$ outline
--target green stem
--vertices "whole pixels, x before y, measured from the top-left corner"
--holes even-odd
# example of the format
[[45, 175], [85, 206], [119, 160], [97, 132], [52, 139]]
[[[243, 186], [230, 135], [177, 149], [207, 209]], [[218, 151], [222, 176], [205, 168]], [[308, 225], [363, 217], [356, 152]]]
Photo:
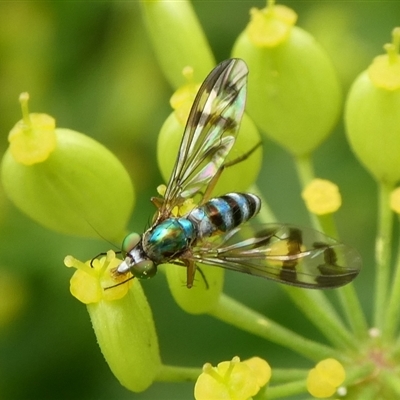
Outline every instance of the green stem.
[[345, 314], [346, 319], [352, 330], [358, 340], [362, 339], [366, 339], [368, 336], [368, 325], [356, 292], [353, 284], [352, 283], [340, 288], [336, 292], [339, 298], [342, 310]]
[[391, 340], [395, 334], [397, 328], [398, 328], [400, 308], [400, 237], [399, 239], [397, 251], [397, 257], [395, 269], [395, 274], [393, 280], [389, 301], [384, 323], [385, 328], [383, 332], [383, 337], [385, 341]]
[[202, 372], [202, 368], [179, 367], [168, 365], [163, 365], [159, 373], [156, 378], [157, 381], [168, 382], [196, 381], [199, 376]]
[[[346, 316], [347, 321], [358, 338], [366, 337], [368, 326], [364, 314], [353, 286], [348, 284], [345, 288], [342, 288], [337, 291], [340, 301], [341, 306]], [[310, 215], [314, 228], [320, 230], [329, 236], [334, 238], [338, 238], [338, 235], [335, 222], [332, 214], [324, 215], [318, 217], [311, 213]], [[311, 160], [309, 156], [295, 158], [296, 165], [300, 181], [303, 188], [314, 178], [313, 168], [311, 164]], [[347, 339], [351, 339], [354, 344], [354, 340], [346, 332]], [[341, 323], [339, 317], [337, 317], [337, 324]]]
[[298, 394], [307, 392], [306, 381], [305, 379], [292, 382], [274, 386], [270, 386], [266, 387], [263, 391], [259, 393], [256, 397], [257, 400], [268, 400], [282, 398], [287, 398], [290, 396]]
[[[294, 158], [296, 168], [302, 189], [303, 189], [315, 178], [311, 157], [308, 155], [304, 156], [299, 156]], [[315, 214], [309, 213], [312, 225], [315, 229], [319, 231], [323, 231], [321, 223], [317, 216]]]
[[221, 294], [217, 306], [209, 314], [220, 320], [263, 338], [283, 346], [314, 361], [329, 357], [338, 356], [334, 349], [307, 339], [283, 327], [271, 320], [224, 294]]
[[391, 389], [391, 390], [393, 394], [394, 392], [395, 396], [394, 398], [399, 399], [400, 397], [400, 379], [396, 374], [389, 370], [386, 370], [381, 372], [381, 378], [383, 382], [387, 387]]
[[32, 128], [32, 124], [30, 118], [28, 103], [29, 99], [29, 94], [26, 92], [24, 92], [20, 94], [19, 99], [21, 105], [21, 109], [24, 123], [26, 127], [26, 129], [31, 128]]
[[400, 338], [397, 338], [397, 339], [392, 349], [391, 353], [392, 357], [396, 358], [400, 356]]
[[[346, 378], [344, 384], [346, 386], [350, 386], [356, 384], [356, 385], [360, 383], [360, 381], [367, 381], [369, 377], [373, 374], [376, 367], [376, 364], [375, 366], [372, 362], [361, 366], [351, 367], [346, 367]], [[363, 396], [358, 398], [363, 399]]]
[[383, 330], [385, 312], [387, 307], [387, 292], [389, 287], [390, 269], [390, 260], [392, 237], [393, 214], [389, 207], [389, 198], [393, 187], [390, 184], [380, 183], [379, 188], [378, 224], [378, 231], [376, 241], [376, 269], [375, 292], [374, 317], [374, 325], [379, 329]]
[[327, 299], [323, 292], [314, 290], [306, 290], [289, 286], [284, 288], [292, 300], [315, 326], [320, 330], [331, 343], [341, 348], [349, 348], [354, 350], [358, 348], [357, 340], [352, 336], [342, 323], [340, 318], [331, 304]]
[[289, 369], [281, 368], [283, 369], [274, 368], [273, 371], [270, 382], [275, 383], [284, 383], [297, 380], [301, 380], [301, 379], [305, 380], [308, 374], [309, 370], [307, 369]]
[[358, 392], [357, 393], [357, 399], [366, 400], [375, 400], [379, 399], [379, 394], [380, 388], [376, 385], [367, 385], [365, 386], [361, 386]]

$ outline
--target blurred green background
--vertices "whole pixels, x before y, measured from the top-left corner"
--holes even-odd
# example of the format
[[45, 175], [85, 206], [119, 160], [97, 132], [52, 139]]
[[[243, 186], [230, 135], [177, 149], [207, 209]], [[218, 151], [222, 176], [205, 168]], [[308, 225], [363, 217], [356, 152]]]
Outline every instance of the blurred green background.
[[[158, 131], [170, 111], [168, 103], [171, 92], [158, 67], [144, 28], [138, 2], [0, 2], [0, 147], [2, 155], [7, 147], [7, 133], [21, 117], [18, 96], [23, 91], [30, 92], [30, 112], [45, 112], [56, 118], [58, 126], [80, 131], [98, 140], [114, 151], [129, 171], [137, 191], [137, 200], [130, 226], [133, 230], [142, 231], [154, 210], [149, 201], [161, 179], [157, 167], [155, 152]], [[110, 247], [103, 241], [68, 237], [48, 231], [25, 217], [9, 202], [0, 187], [0, 303], [0, 372], [0, 399], [189, 399], [193, 397], [193, 383], [166, 384], [156, 383], [144, 393], [134, 394], [122, 388], [109, 370], [98, 348], [85, 307], [69, 294], [69, 281], [72, 271], [64, 267], [63, 260], [68, 253], [85, 260]], [[175, 305], [168, 291], [164, 275], [142, 283], [154, 313], [163, 361], [168, 364], [200, 367], [206, 362], [216, 363], [238, 355], [242, 358], [258, 355], [268, 360], [272, 367], [312, 367], [310, 362], [280, 347], [223, 324], [209, 317], [187, 315]], [[392, 28], [399, 24], [400, 2], [356, 1], [286, 1], [299, 15], [298, 25], [310, 31], [330, 54], [341, 78], [345, 94], [356, 76], [367, 67], [374, 56], [382, 53], [383, 44], [390, 41]], [[360, 250], [364, 260], [364, 269], [355, 284], [365, 311], [370, 316], [371, 302], [374, 235], [376, 224], [376, 192], [374, 182], [357, 162], [347, 146], [341, 120], [332, 135], [315, 154], [316, 175], [335, 181], [340, 186], [344, 204], [337, 217], [342, 240]], [[281, 221], [309, 226], [291, 156], [265, 138], [264, 163], [258, 184]], [[324, 340], [294, 307], [277, 284], [237, 273], [226, 273], [226, 293], [304, 336]], [[228, 58], [234, 40], [247, 24], [249, 7], [264, 7], [262, 1], [230, 1], [208, 2], [197, 1], [194, 6], [218, 61]]]

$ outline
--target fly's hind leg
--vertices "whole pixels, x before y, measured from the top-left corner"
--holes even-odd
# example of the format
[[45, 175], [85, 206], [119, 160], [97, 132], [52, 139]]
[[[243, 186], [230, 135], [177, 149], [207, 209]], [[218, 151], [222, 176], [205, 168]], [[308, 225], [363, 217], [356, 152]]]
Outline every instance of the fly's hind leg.
[[197, 270], [198, 271], [204, 281], [206, 289], [208, 290], [209, 289], [209, 285], [206, 277], [204, 273], [201, 269], [201, 268], [196, 265], [196, 263], [190, 260], [182, 260], [187, 269], [187, 280], [186, 284], [187, 288], [189, 288], [193, 287], [193, 283], [195, 278], [195, 274]]
[[193, 285], [196, 269], [197, 266], [196, 265], [193, 261], [185, 259], [186, 260], [182, 260], [182, 261], [186, 267], [187, 271], [187, 280], [186, 284], [187, 288], [189, 288], [193, 287]]
[[262, 143], [261, 141], [255, 145], [248, 151], [240, 156], [232, 160], [221, 165], [217, 172], [209, 183], [207, 187], [203, 197], [202, 202], [203, 203], [207, 202], [211, 197], [211, 194], [217, 183], [219, 178], [226, 167], [227, 168], [233, 166], [242, 162], [249, 158], [257, 149], [259, 147], [263, 144]]

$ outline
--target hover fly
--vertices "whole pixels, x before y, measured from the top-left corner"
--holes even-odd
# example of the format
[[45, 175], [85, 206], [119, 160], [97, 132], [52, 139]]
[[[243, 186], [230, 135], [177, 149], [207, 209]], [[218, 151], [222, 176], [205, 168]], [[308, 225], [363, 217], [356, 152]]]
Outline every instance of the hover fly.
[[[122, 244], [124, 259], [114, 271], [114, 275], [124, 275], [131, 272], [134, 278], [150, 278], [156, 273], [158, 264], [173, 263], [187, 268], [187, 288], [192, 288], [198, 263], [220, 267], [270, 279], [283, 283], [306, 288], [332, 288], [347, 284], [355, 278], [360, 270], [361, 261], [357, 251], [314, 230], [306, 230], [283, 224], [267, 224], [251, 225], [247, 222], [257, 214], [261, 207], [261, 201], [256, 195], [249, 193], [229, 193], [223, 196], [213, 198], [209, 195], [224, 167], [224, 162], [235, 141], [245, 106], [248, 68], [242, 59], [228, 59], [214, 68], [200, 87], [190, 112], [171, 177], [166, 187], [164, 199], [152, 200], [158, 208], [151, 227], [141, 235], [135, 233], [128, 236]], [[179, 210], [186, 200], [194, 198], [198, 199], [197, 205], [188, 212], [180, 215]]]

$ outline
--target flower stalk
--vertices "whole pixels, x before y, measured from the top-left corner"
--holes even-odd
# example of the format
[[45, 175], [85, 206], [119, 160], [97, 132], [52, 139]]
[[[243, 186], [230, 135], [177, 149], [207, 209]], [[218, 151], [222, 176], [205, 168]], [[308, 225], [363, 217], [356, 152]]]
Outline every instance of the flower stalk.
[[288, 329], [283, 327], [266, 317], [224, 294], [222, 294], [217, 305], [209, 314], [214, 317], [229, 324], [290, 349], [297, 353], [302, 355], [311, 360], [318, 360], [322, 358], [333, 356], [336, 354], [334, 349], [303, 337]]

